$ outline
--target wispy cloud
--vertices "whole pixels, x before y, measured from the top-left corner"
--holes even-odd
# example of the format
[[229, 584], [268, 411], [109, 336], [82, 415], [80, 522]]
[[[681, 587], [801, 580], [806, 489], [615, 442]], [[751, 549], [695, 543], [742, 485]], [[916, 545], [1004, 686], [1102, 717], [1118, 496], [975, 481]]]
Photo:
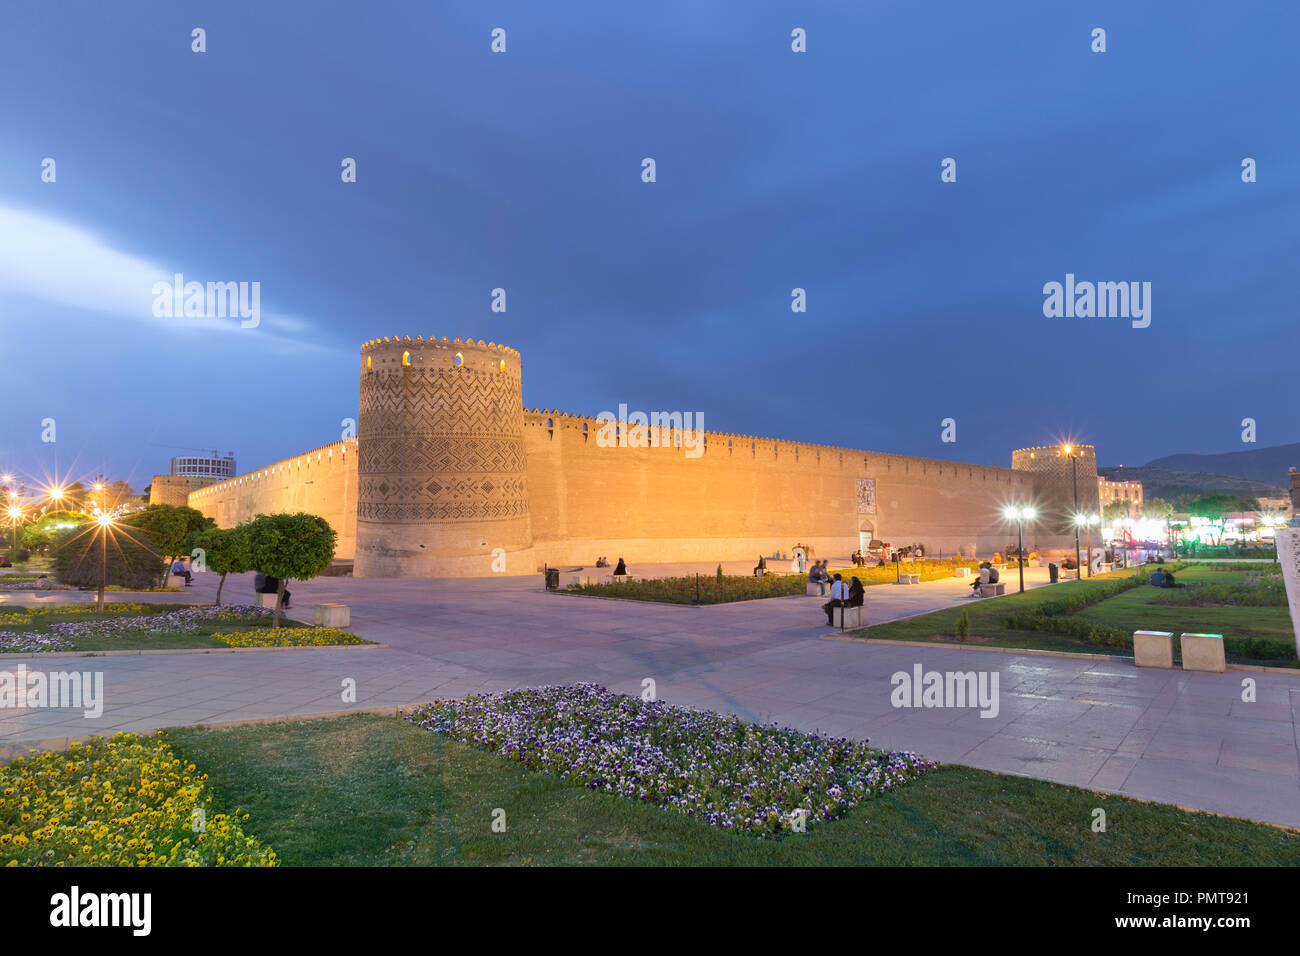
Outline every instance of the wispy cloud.
[[301, 339], [310, 337], [311, 325], [307, 321], [282, 313], [263, 310], [258, 328], [243, 329], [238, 318], [160, 317], [154, 315], [154, 284], [173, 281], [175, 273], [184, 273], [187, 281], [262, 281], [256, 276], [241, 277], [204, 274], [201, 269], [166, 265], [112, 246], [90, 230], [29, 211], [0, 205], [0, 295], [16, 295], [182, 331], [257, 334], [274, 339], [293, 336], [295, 345], [311, 345]]

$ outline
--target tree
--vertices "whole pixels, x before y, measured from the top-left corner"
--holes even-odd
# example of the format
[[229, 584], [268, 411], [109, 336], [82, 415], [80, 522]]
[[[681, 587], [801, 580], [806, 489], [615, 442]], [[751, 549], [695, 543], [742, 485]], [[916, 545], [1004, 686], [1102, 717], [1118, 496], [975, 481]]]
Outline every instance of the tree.
[[259, 515], [244, 527], [248, 544], [248, 556], [253, 569], [278, 579], [277, 598], [272, 627], [278, 627], [286, 584], [289, 579], [308, 580], [323, 572], [333, 559], [337, 534], [324, 518], [300, 512], [292, 514]]
[[1117, 500], [1108, 503], [1102, 508], [1102, 517], [1113, 526], [1116, 522], [1121, 522], [1130, 517], [1131, 507], [1129, 502], [1121, 500]]
[[165, 559], [172, 558], [185, 554], [184, 546], [189, 535], [201, 530], [215, 527], [215, 522], [198, 511], [189, 507], [154, 504], [124, 518], [121, 523], [142, 530], [149, 536], [157, 553]]
[[231, 529], [207, 528], [192, 533], [187, 539], [185, 546], [193, 558], [195, 549], [201, 550], [203, 563], [206, 569], [221, 575], [214, 605], [219, 605], [226, 577], [230, 573], [245, 573], [252, 570], [245, 524]]
[[[163, 566], [160, 557], [142, 540], [93, 523], [79, 528], [64, 528], [56, 532], [53, 567], [55, 578], [62, 583], [82, 587], [98, 587], [101, 583], [136, 590], [147, 588], [156, 583]], [[106, 550], [100, 536], [109, 534]]]
[[1143, 507], [1143, 513], [1146, 517], [1158, 520], [1168, 520], [1174, 510], [1173, 506], [1170, 502], [1158, 497], [1154, 497], [1145, 500]]

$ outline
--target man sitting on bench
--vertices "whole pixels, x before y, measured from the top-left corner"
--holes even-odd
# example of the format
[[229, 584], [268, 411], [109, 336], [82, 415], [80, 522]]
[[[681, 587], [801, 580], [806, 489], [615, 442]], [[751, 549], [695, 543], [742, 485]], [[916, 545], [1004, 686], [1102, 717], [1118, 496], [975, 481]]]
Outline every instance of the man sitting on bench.
[[[262, 594], [276, 594], [279, 588], [279, 582], [278, 578], [268, 575], [262, 573], [258, 573], [255, 578], [255, 593]], [[291, 592], [286, 588], [283, 595], [283, 600], [282, 607], [287, 610], [290, 606], [290, 602]]]
[[182, 559], [177, 558], [171, 567], [170, 574], [184, 578], [186, 587], [191, 586], [192, 582], [192, 573], [186, 568]]
[[830, 592], [831, 600], [822, 607], [827, 616], [828, 625], [834, 626], [833, 609], [848, 606], [849, 598], [849, 589], [842, 579], [841, 575], [837, 573], [834, 577]]

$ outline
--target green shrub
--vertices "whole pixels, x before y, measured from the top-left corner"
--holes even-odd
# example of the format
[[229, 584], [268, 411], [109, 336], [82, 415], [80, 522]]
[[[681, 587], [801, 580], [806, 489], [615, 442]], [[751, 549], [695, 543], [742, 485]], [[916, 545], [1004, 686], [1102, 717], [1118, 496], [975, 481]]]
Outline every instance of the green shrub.
[[968, 640], [970, 636], [970, 624], [967, 611], [963, 608], [956, 626], [956, 636], [963, 642]]
[[[152, 550], [147, 536], [118, 529], [110, 530], [106, 553], [107, 563], [107, 584], [134, 590], [156, 586], [164, 570], [163, 558]], [[105, 553], [101, 549], [101, 531], [97, 524], [82, 528], [64, 529], [54, 541], [53, 573], [58, 582], [79, 587], [96, 587], [100, 586]]]

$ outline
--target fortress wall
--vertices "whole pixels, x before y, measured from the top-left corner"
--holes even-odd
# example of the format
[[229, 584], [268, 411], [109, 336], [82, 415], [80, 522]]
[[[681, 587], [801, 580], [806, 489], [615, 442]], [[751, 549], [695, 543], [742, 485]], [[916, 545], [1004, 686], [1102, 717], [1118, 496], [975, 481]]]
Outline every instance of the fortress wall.
[[189, 493], [189, 505], [215, 520], [219, 527], [228, 528], [250, 520], [258, 514], [302, 511], [325, 518], [338, 533], [335, 559], [353, 559], [355, 552], [357, 513], [357, 442], [353, 439], [335, 442], [234, 478], [213, 484]]
[[[820, 556], [846, 557], [859, 546], [860, 530], [898, 546], [920, 542], [932, 553], [978, 550], [986, 555], [1015, 539], [999, 513], [1005, 504], [1029, 500], [1034, 478], [1013, 470], [710, 432], [702, 456], [689, 459], [673, 434], [661, 434], [658, 448], [601, 447], [596, 437], [602, 424], [593, 418], [533, 410], [523, 416], [534, 555], [538, 564], [590, 565], [598, 555], [635, 562], [744, 559], [790, 550], [796, 542], [811, 545]], [[858, 478], [875, 479], [875, 513], [858, 513]]]

